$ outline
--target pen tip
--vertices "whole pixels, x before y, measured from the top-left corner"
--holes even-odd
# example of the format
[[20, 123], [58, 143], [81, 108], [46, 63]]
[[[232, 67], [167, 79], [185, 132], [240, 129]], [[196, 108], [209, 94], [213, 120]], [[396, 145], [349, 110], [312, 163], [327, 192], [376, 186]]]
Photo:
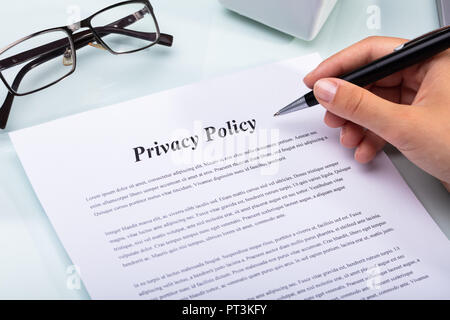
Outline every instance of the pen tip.
[[278, 112], [274, 114], [274, 118], [275, 117], [279, 116], [279, 112]]

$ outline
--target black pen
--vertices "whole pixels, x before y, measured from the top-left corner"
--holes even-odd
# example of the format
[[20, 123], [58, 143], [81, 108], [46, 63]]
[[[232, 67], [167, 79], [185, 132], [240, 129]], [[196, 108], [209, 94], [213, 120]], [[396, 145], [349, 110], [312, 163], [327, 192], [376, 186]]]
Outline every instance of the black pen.
[[[403, 44], [395, 49], [394, 52], [338, 78], [345, 80], [361, 87], [363, 87], [382, 79], [392, 74], [429, 58], [449, 48], [450, 48], [450, 25], [433, 31]], [[311, 107], [319, 104], [312, 91], [293, 102], [276, 113], [274, 116], [283, 115]]]

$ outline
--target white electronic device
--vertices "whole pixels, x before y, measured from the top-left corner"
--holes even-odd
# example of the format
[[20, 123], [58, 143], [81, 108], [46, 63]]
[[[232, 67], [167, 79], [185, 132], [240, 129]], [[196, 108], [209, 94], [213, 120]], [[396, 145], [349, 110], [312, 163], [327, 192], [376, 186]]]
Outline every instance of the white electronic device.
[[219, 0], [225, 7], [233, 11], [286, 33], [305, 40], [313, 40], [319, 32], [338, 0]]

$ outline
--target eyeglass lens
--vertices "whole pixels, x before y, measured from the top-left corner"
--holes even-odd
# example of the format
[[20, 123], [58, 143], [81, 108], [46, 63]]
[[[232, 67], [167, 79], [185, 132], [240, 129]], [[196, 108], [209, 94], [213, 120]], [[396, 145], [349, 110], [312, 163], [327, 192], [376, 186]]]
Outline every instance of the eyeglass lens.
[[[73, 62], [73, 54], [68, 34], [65, 31], [57, 30], [38, 34], [30, 38], [27, 38], [0, 55], [0, 60], [9, 62], [13, 66], [6, 69], [1, 72], [7, 82], [16, 93], [23, 94], [45, 87], [62, 78], [71, 72], [74, 67]], [[57, 43], [57, 46], [51, 46], [49, 50], [39, 50], [40, 47], [47, 46], [52, 43]], [[37, 49], [41, 52], [37, 57], [31, 53]]]
[[[124, 53], [141, 49], [147, 47], [156, 41], [158, 36], [156, 22], [153, 17], [150, 10], [145, 4], [135, 3], [122, 5], [102, 12], [94, 16], [91, 21], [92, 26], [96, 32], [110, 49], [117, 53]], [[121, 23], [115, 23], [119, 21]]]

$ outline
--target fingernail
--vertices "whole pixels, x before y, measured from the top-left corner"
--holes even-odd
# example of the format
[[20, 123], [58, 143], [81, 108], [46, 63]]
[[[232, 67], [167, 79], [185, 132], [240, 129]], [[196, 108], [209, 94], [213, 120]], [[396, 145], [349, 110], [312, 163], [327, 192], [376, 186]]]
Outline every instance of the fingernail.
[[314, 86], [314, 93], [317, 99], [321, 100], [327, 103], [328, 103], [332, 102], [336, 94], [338, 86], [337, 85], [334, 81], [326, 80], [327, 79], [323, 79], [318, 81], [317, 81]]

